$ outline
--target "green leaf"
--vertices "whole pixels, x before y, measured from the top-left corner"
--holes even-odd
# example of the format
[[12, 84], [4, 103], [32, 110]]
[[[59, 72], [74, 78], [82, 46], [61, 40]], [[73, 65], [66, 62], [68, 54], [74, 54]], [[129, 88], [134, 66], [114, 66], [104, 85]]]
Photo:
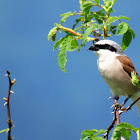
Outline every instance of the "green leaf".
[[63, 16], [60, 22], [62, 26], [63, 22], [65, 22], [68, 17], [74, 15], [76, 13], [74, 12], [75, 13], [69, 12], [63, 14], [60, 16]]
[[94, 3], [90, 1], [85, 1], [83, 4], [83, 8], [82, 12], [84, 13], [85, 17], [86, 18], [87, 18], [87, 14], [89, 14], [90, 9], [93, 5]]
[[115, 36], [116, 32], [116, 27], [118, 26], [110, 26], [109, 29], [110, 33], [111, 31], [113, 35], [114, 34]]
[[135, 34], [133, 30], [131, 30], [133, 29], [129, 27], [129, 31], [130, 31], [133, 37], [133, 40], [135, 38]]
[[98, 5], [100, 4], [99, 0], [95, 0]]
[[55, 25], [58, 29], [62, 26], [56, 23], [54, 23], [54, 27]]
[[84, 140], [88, 138], [92, 137], [95, 132], [98, 132], [98, 130], [94, 129], [90, 130], [84, 130], [81, 135], [81, 140]]
[[95, 28], [98, 29], [102, 27], [103, 26], [96, 23], [92, 23], [94, 24], [91, 24], [89, 28], [87, 28], [82, 37], [82, 47], [84, 45], [88, 36], [89, 35], [90, 35]]
[[96, 136], [102, 134], [106, 132], [106, 130], [102, 129], [98, 131], [94, 136]]
[[127, 30], [127, 31], [123, 36], [121, 44], [123, 51], [127, 49], [127, 48], [131, 42], [132, 38], [132, 35], [130, 29]]
[[108, 17], [113, 10], [112, 9], [112, 8], [116, 0], [104, 0], [104, 5], [106, 5], [101, 7], [105, 10], [107, 16], [108, 14]]
[[107, 140], [102, 137], [94, 137], [94, 139], [92, 140]]
[[55, 27], [51, 29], [48, 35], [48, 40], [50, 40], [50, 37], [52, 41], [55, 41], [56, 34], [58, 29], [59, 28]]
[[124, 139], [129, 140], [131, 136], [131, 131], [128, 129], [124, 129], [126, 130], [123, 130], [122, 135], [126, 138]]
[[140, 80], [136, 73], [137, 72], [131, 72], [131, 78], [132, 76], [131, 80], [132, 84], [138, 88], [140, 89]]
[[8, 131], [8, 127], [7, 129], [1, 130], [0, 133], [2, 133]]
[[105, 20], [105, 15], [101, 9], [99, 12], [92, 12], [92, 10], [90, 15], [89, 15], [92, 19], [94, 17], [96, 21], [100, 24], [103, 23], [104, 18]]
[[122, 123], [124, 122], [120, 123], [121, 124], [117, 125], [117, 127], [126, 128], [133, 130], [135, 129], [134, 126], [133, 126], [128, 123]]
[[105, 7], [107, 8], [112, 5], [110, 4], [112, 3], [111, 0], [103, 0], [104, 2]]
[[111, 139], [112, 140], [120, 140], [121, 136], [122, 136], [122, 132], [124, 129], [124, 128], [117, 126], [116, 127], [113, 131], [113, 133]]
[[[76, 25], [80, 22], [84, 21], [84, 17], [79, 17], [81, 18], [78, 18], [74, 21], [77, 22], [73, 25], [72, 29], [74, 29]], [[80, 28], [80, 27], [81, 26], [77, 27]]]
[[77, 41], [73, 36], [69, 36], [66, 41], [66, 45], [67, 43], [66, 48], [67, 51], [71, 51], [78, 50], [78, 45]]
[[124, 22], [125, 23], [120, 23], [117, 28], [118, 28], [118, 30], [117, 35], [121, 35], [127, 32], [128, 28], [128, 24]]
[[66, 41], [63, 41], [63, 44], [62, 42], [59, 49], [58, 58], [58, 62], [60, 67], [62, 71], [67, 72], [65, 69], [66, 61], [67, 63], [66, 52], [66, 44], [64, 42]]
[[107, 26], [114, 22], [118, 20], [118, 17], [117, 17], [113, 16], [115, 17], [111, 17], [107, 20], [109, 21], [107, 21], [102, 25]]
[[57, 46], [58, 46], [69, 36], [67, 35], [62, 38], [59, 38], [61, 39], [57, 41], [54, 45], [53, 50], [55, 50]]
[[130, 18], [123, 16], [119, 16], [119, 19], [123, 19], [131, 21], [130, 20]]
[[91, 32], [96, 28], [94, 27], [91, 27], [87, 28], [83, 35], [82, 40], [82, 45], [83, 47], [89, 34], [93, 33]]
[[83, 8], [83, 3], [87, 0], [79, 0], [81, 11]]

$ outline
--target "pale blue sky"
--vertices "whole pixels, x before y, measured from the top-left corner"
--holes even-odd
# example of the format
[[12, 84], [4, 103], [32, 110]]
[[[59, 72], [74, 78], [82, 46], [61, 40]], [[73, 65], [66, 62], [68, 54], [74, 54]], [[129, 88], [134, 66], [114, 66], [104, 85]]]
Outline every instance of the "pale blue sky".
[[[17, 80], [16, 85], [12, 88], [16, 95], [11, 95], [11, 115], [13, 123], [16, 127], [12, 129], [12, 136], [17, 140], [72, 140], [76, 140], [80, 139], [81, 131], [88, 129], [106, 129], [112, 121], [113, 115], [111, 115], [111, 108], [113, 101], [106, 98], [110, 97], [110, 92], [108, 87], [103, 80], [98, 71], [96, 63], [96, 55], [86, 49], [92, 44], [86, 42], [86, 46], [82, 48], [80, 52], [74, 52], [68, 53], [68, 61], [66, 67], [67, 73], [62, 72], [58, 65], [57, 58], [58, 48], [53, 52], [53, 42], [47, 40], [47, 35], [49, 31], [53, 26], [54, 22], [59, 23], [60, 19], [60, 14], [70, 11], [79, 11], [79, 0], [55, 0], [51, 1], [45, 0], [37, 1], [39, 0], [11, 0], [13, 1], [5, 0], [1, 0], [0, 3], [0, 71], [0, 130], [7, 128], [7, 109], [3, 106], [4, 102], [2, 98], [7, 96], [8, 86], [8, 79], [4, 75], [8, 69], [11, 71], [11, 76]], [[135, 32], [136, 36], [125, 53], [131, 58], [139, 74], [140, 72], [140, 62], [139, 64], [140, 56], [139, 54], [140, 50], [139, 42], [140, 38], [139, 35], [140, 29], [139, 25], [140, 21], [139, 14], [139, 9], [140, 1], [132, 2], [132, 0], [118, 0], [113, 8], [117, 11], [113, 15], [123, 15], [127, 16], [132, 20], [128, 23]], [[126, 114], [122, 114], [121, 118], [121, 122], [128, 122], [136, 127], [140, 127], [140, 119], [134, 106], [134, 111], [130, 111]], [[74, 20], [68, 19], [64, 26], [69, 27], [74, 23]], [[121, 37], [116, 36], [109, 38], [121, 44]], [[7, 134], [3, 133], [0, 135], [0, 139], [3, 140], [7, 139]], [[63, 35], [59, 34], [57, 39]]]

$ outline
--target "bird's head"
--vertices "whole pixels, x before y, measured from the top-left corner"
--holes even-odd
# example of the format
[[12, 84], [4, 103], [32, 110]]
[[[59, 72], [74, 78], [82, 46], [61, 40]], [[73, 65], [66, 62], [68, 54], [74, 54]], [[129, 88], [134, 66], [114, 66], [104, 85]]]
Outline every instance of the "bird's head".
[[88, 48], [90, 50], [95, 52], [98, 56], [105, 55], [115, 55], [113, 54], [118, 55], [125, 55], [123, 52], [123, 51], [120, 45], [117, 43], [111, 40], [101, 40], [99, 41], [92, 46]]

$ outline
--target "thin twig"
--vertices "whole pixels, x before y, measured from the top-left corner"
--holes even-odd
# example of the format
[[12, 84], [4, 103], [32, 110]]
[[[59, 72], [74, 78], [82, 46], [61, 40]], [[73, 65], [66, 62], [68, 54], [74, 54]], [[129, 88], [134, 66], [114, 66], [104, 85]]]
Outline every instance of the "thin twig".
[[131, 109], [132, 106], [139, 100], [140, 100], [140, 97], [139, 97], [131, 103], [128, 107], [121, 109], [123, 110], [121, 111], [126, 110], [126, 112]]
[[116, 121], [116, 112], [115, 115], [111, 124], [107, 129], [107, 131], [103, 138], [107, 138], [105, 139], [108, 140], [108, 136], [111, 129], [113, 128]]
[[8, 140], [12, 140], [11, 135], [11, 128], [13, 125], [12, 124], [10, 110], [10, 96], [12, 92], [11, 93], [12, 84], [13, 86], [16, 80], [15, 79], [12, 81], [11, 82], [10, 71], [7, 71], [7, 75], [9, 80], [9, 84], [8, 95], [7, 100], [5, 97], [4, 100], [6, 101], [7, 105], [8, 119], [7, 123], [8, 121]]

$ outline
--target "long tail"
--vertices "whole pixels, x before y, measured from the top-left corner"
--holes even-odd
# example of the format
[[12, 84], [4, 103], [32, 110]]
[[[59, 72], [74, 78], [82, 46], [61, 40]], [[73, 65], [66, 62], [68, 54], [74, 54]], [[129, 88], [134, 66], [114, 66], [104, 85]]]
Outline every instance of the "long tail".
[[[132, 101], [136, 100], [139, 96], [140, 98], [140, 91], [137, 92], [137, 93], [132, 96], [131, 97]], [[138, 100], [135, 104], [136, 107], [139, 113], [140, 116], [140, 100]]]

